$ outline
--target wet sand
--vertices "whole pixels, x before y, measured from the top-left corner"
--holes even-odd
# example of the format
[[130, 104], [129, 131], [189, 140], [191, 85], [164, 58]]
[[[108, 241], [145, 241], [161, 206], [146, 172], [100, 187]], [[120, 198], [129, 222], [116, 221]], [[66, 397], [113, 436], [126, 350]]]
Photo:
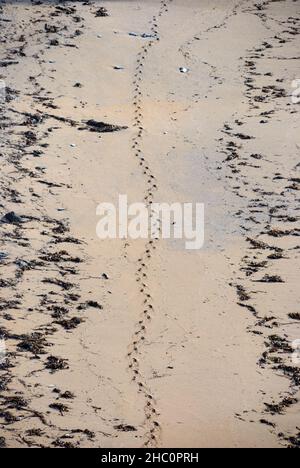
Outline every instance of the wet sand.
[[[1, 102], [1, 158], [0, 335], [6, 347], [6, 356], [0, 367], [0, 444], [4, 447], [275, 447], [299, 447], [299, 401], [300, 367], [293, 360], [292, 341], [300, 339], [299, 280], [299, 168], [299, 105], [292, 101], [292, 83], [299, 75], [299, 1], [170, 0], [116, 1], [97, 2], [0, 2], [0, 78], [6, 82], [6, 100]], [[117, 202], [118, 194], [127, 194], [130, 202], [200, 202], [205, 204], [205, 245], [201, 251], [186, 251], [182, 241], [101, 240], [96, 237], [96, 206], [101, 202]], [[97, 132], [88, 122], [92, 119], [109, 125]]]

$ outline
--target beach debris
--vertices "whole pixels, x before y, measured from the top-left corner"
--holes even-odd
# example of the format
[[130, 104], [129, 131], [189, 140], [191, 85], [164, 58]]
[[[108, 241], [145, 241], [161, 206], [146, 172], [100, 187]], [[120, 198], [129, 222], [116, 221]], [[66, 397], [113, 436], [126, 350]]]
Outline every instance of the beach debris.
[[1, 411], [0, 413], [0, 417], [3, 418], [6, 423], [10, 424], [17, 421], [17, 419], [11, 412], [7, 411]]
[[264, 425], [266, 425], [270, 427], [275, 428], [276, 426], [275, 424], [270, 422], [265, 419], [260, 419], [260, 421], [259, 422]]
[[108, 280], [109, 280], [109, 278], [107, 274], [105, 273], [103, 273], [102, 276], [103, 279]]
[[20, 268], [30, 268], [30, 262], [24, 261], [26, 260], [21, 260], [17, 259], [14, 263]]
[[[288, 353], [292, 353], [293, 349], [290, 344], [286, 339], [281, 337], [277, 335], [272, 335], [268, 337], [269, 342], [267, 345], [268, 348], [270, 353], [275, 353], [279, 352]], [[267, 322], [274, 319], [274, 317], [270, 317], [272, 318]]]
[[42, 283], [47, 284], [55, 285], [62, 288], [63, 290], [67, 291], [73, 288], [74, 286], [74, 284], [60, 280], [60, 279], [47, 278], [42, 280]]
[[293, 321], [294, 320], [300, 321], [300, 313], [296, 313], [298, 312], [294, 313], [290, 313], [289, 315], [289, 319], [290, 317]]
[[68, 315], [68, 310], [67, 308], [53, 305], [53, 306], [48, 307], [48, 310], [52, 311], [51, 316], [52, 318], [57, 319], [62, 319], [67, 313]]
[[294, 436], [288, 437], [284, 439], [289, 442], [289, 444], [287, 448], [291, 449], [300, 448], [300, 432], [298, 429], [298, 433]]
[[18, 61], [14, 61], [10, 60], [8, 61], [0, 61], [0, 67], [4, 67], [3, 68], [13, 65], [16, 65], [20, 63]]
[[51, 39], [50, 44], [52, 46], [59, 46], [59, 41], [56, 39]]
[[24, 135], [26, 139], [26, 144], [29, 145], [35, 143], [37, 141], [37, 137], [35, 133], [31, 131], [26, 131], [24, 134]]
[[75, 396], [72, 392], [68, 391], [63, 392], [65, 393], [60, 394], [60, 397], [64, 399], [74, 399], [75, 397]]
[[33, 428], [35, 429], [30, 429], [26, 430], [26, 434], [31, 437], [41, 437], [44, 433], [41, 429]]
[[77, 308], [79, 310], [86, 310], [88, 308], [95, 308], [99, 310], [103, 310], [103, 306], [98, 303], [98, 302], [90, 300], [91, 301], [88, 301], [79, 305]]
[[9, 212], [2, 217], [1, 222], [1, 223], [10, 224], [19, 224], [23, 223], [23, 221], [21, 217], [15, 214], [15, 212]]
[[146, 39], [149, 38], [149, 39], [151, 38], [155, 38], [156, 36], [154, 34], [144, 33], [140, 35], [142, 36], [141, 37]]
[[94, 132], [105, 133], [118, 131], [123, 130], [129, 128], [126, 126], [121, 126], [109, 124], [91, 119], [85, 122], [90, 131]]
[[4, 437], [0, 437], [0, 448], [5, 448], [6, 446], [6, 441]]
[[46, 253], [39, 257], [42, 261], [59, 263], [60, 262], [67, 262], [80, 263], [83, 261], [78, 257], [73, 257], [69, 255], [67, 251], [63, 250], [60, 250], [62, 251], [51, 253]]
[[19, 342], [17, 346], [18, 350], [32, 353], [34, 356], [38, 356], [42, 354], [46, 354], [44, 349], [47, 344], [45, 337], [40, 333], [36, 332], [29, 335], [24, 335], [20, 337], [22, 341]]
[[232, 136], [235, 136], [237, 138], [238, 138], [242, 140], [248, 140], [255, 139], [253, 138], [255, 137], [251, 136], [245, 134], [239, 133], [237, 133]]
[[50, 370], [53, 372], [60, 370], [68, 369], [69, 367], [66, 360], [64, 359], [53, 356], [49, 356], [46, 363], [45, 368]]
[[64, 319], [53, 322], [61, 326], [66, 330], [71, 330], [76, 328], [85, 320], [83, 319], [78, 317], [74, 317], [70, 319]]
[[95, 13], [95, 17], [108, 17], [109, 15], [109, 14], [106, 8], [104, 7], [100, 7]]
[[54, 404], [50, 404], [49, 407], [50, 408], [57, 411], [63, 416], [63, 414], [69, 411], [69, 409], [66, 405], [59, 403], [52, 403]]
[[74, 449], [78, 446], [74, 444], [74, 443], [62, 440], [58, 438], [53, 442], [50, 444], [57, 448], [72, 449]]
[[54, 25], [50, 25], [46, 23], [44, 27], [45, 31], [48, 33], [57, 33], [58, 31], [58, 27]]
[[284, 414], [286, 409], [293, 405], [297, 404], [298, 400], [294, 398], [289, 397], [285, 397], [279, 404], [272, 404], [264, 403], [264, 404], [266, 408], [267, 412], [273, 415], [280, 414]]
[[76, 144], [72, 143], [71, 145], [70, 143], [70, 147], [74, 147], [72, 148], [76, 147]]
[[237, 293], [240, 301], [245, 302], [243, 301], [248, 301], [250, 298], [249, 294], [248, 294], [243, 286], [239, 285], [236, 286], [237, 290]]
[[184, 67], [180, 67], [179, 70], [181, 73], [185, 74], [189, 72], [190, 70], [188, 68]]
[[13, 409], [20, 410], [28, 407], [28, 401], [24, 398], [20, 396], [7, 396], [2, 398], [4, 398], [4, 403], [8, 409]]
[[0, 262], [8, 258], [9, 255], [5, 252], [0, 252]]
[[125, 67], [118, 65], [117, 65], [113, 67], [115, 70], [124, 70], [125, 68]]
[[280, 276], [276, 275], [266, 275], [260, 280], [258, 280], [258, 282], [267, 283], [284, 283], [284, 281]]
[[138, 430], [133, 426], [129, 425], [119, 424], [121, 425], [114, 426], [114, 429], [118, 431], [125, 432], [134, 432]]
[[144, 39], [152, 39], [157, 37], [153, 34], [148, 33], [144, 33], [128, 32], [129, 36], [136, 37], [140, 37]]
[[270, 254], [267, 258], [271, 260], [277, 260], [285, 258], [282, 252], [277, 252]]

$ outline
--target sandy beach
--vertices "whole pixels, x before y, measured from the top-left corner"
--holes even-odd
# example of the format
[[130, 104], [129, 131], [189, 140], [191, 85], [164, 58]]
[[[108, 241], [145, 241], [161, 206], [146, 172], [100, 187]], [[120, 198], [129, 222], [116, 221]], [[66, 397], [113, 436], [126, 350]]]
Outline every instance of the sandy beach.
[[[0, 189], [0, 447], [14, 448], [300, 448], [300, 298], [299, 294], [300, 256], [300, 139], [299, 135], [300, 87], [299, 53], [300, 0], [196, 0], [0, 1], [0, 150], [1, 162]], [[205, 239], [202, 249], [186, 250], [183, 239], [100, 239], [96, 232], [98, 203], [117, 203], [119, 195], [127, 195], [129, 203], [203, 203], [205, 208]]]

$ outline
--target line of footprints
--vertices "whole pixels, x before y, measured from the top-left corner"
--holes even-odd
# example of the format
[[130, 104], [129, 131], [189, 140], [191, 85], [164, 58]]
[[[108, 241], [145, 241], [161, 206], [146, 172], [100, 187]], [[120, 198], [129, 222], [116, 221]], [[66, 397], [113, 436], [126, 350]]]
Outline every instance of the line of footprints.
[[[138, 268], [136, 274], [136, 280], [143, 298], [143, 310], [141, 314], [140, 319], [136, 325], [136, 330], [128, 354], [130, 371], [138, 387], [138, 391], [143, 394], [145, 401], [145, 412], [147, 431], [144, 445], [147, 447], [156, 447], [159, 441], [161, 431], [158, 419], [159, 414], [156, 407], [156, 401], [149, 388], [145, 382], [140, 370], [140, 350], [146, 340], [147, 328], [153, 317], [154, 309], [150, 292], [146, 283], [148, 266], [156, 246], [157, 239], [153, 239], [146, 244], [145, 251], [138, 261]], [[144, 63], [151, 48], [159, 39], [158, 34], [158, 18], [168, 11], [168, 5], [174, 0], [163, 0], [160, 4], [160, 8], [158, 14], [151, 19], [151, 31], [153, 38], [142, 48], [137, 57], [136, 67], [133, 84], [134, 88], [134, 124], [137, 129], [137, 131], [133, 138], [132, 145], [133, 152], [141, 167], [146, 180], [147, 190], [144, 199], [145, 204], [151, 209], [155, 192], [158, 188], [156, 179], [149, 165], [144, 156], [141, 146], [144, 130], [143, 123], [142, 100], [142, 83]], [[161, 221], [157, 220], [159, 227]]]

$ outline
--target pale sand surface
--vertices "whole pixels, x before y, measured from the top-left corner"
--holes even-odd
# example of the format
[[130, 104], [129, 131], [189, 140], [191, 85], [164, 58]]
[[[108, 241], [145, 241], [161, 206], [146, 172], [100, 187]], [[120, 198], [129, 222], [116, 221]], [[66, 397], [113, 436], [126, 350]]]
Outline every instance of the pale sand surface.
[[[77, 11], [55, 10], [55, 2], [39, 5], [23, 2], [1, 3], [1, 62], [17, 61], [0, 68], [0, 73], [9, 88], [8, 101], [3, 107], [1, 135], [1, 215], [11, 211], [35, 218], [20, 226], [1, 225], [1, 250], [10, 256], [1, 262], [1, 303], [1, 336], [5, 338], [8, 356], [1, 370], [0, 416], [1, 444], [11, 447], [50, 447], [57, 446], [108, 447], [282, 447], [299, 445], [299, 367], [292, 362], [291, 342], [300, 338], [299, 320], [293, 320], [288, 314], [299, 313], [299, 104], [291, 103], [292, 83], [299, 73], [299, 3], [291, 0], [257, 2], [224, 0], [165, 0], [125, 1], [108, 1], [88, 4], [63, 2]], [[142, 78], [139, 83], [142, 134], [139, 144], [158, 185], [152, 189], [155, 202], [205, 202], [206, 215], [205, 244], [201, 251], [186, 251], [182, 241], [159, 241], [146, 257], [146, 241], [99, 240], [96, 235], [96, 208], [99, 202], [117, 202], [118, 194], [127, 194], [130, 202], [142, 202], [149, 185], [131, 144], [136, 137], [134, 83], [140, 69]], [[89, 118], [129, 128], [118, 132], [101, 134], [78, 129]], [[159, 40], [154, 42], [142, 59], [143, 67], [137, 69], [137, 55], [151, 39], [129, 36], [129, 32], [150, 33], [156, 16]], [[62, 306], [64, 318], [80, 317], [85, 321], [72, 330], [65, 330], [53, 314]], [[65, 359], [67, 368], [51, 372], [45, 366], [50, 355]], [[142, 333], [139, 326], [148, 293], [153, 315]], [[37, 349], [28, 349], [28, 335], [36, 333], [46, 341]], [[140, 258], [145, 258], [144, 274], [145, 291], [141, 293]], [[104, 4], [110, 16], [96, 18], [95, 11]], [[265, 275], [280, 277], [284, 282], [259, 282]], [[28, 114], [45, 115], [42, 122], [28, 121]], [[90, 306], [77, 310], [89, 300], [102, 305], [102, 310]], [[53, 119], [49, 114], [74, 120], [74, 125]], [[59, 26], [58, 32], [45, 33], [45, 24]], [[38, 141], [26, 141], [25, 131], [33, 131]], [[60, 222], [69, 226], [69, 231], [52, 231]], [[68, 285], [44, 283], [48, 278], [72, 283]], [[67, 251], [54, 260], [44, 254]], [[145, 339], [133, 345], [140, 331]], [[27, 349], [19, 348], [26, 334]], [[59, 46], [49, 45], [50, 40], [58, 38]], [[66, 391], [72, 392], [75, 398], [63, 398]], [[32, 150], [42, 151], [41, 157], [34, 157]], [[179, 67], [188, 67], [189, 73], [180, 73]], [[49, 406], [60, 403], [68, 408]], [[269, 409], [266, 404], [281, 405]]]

